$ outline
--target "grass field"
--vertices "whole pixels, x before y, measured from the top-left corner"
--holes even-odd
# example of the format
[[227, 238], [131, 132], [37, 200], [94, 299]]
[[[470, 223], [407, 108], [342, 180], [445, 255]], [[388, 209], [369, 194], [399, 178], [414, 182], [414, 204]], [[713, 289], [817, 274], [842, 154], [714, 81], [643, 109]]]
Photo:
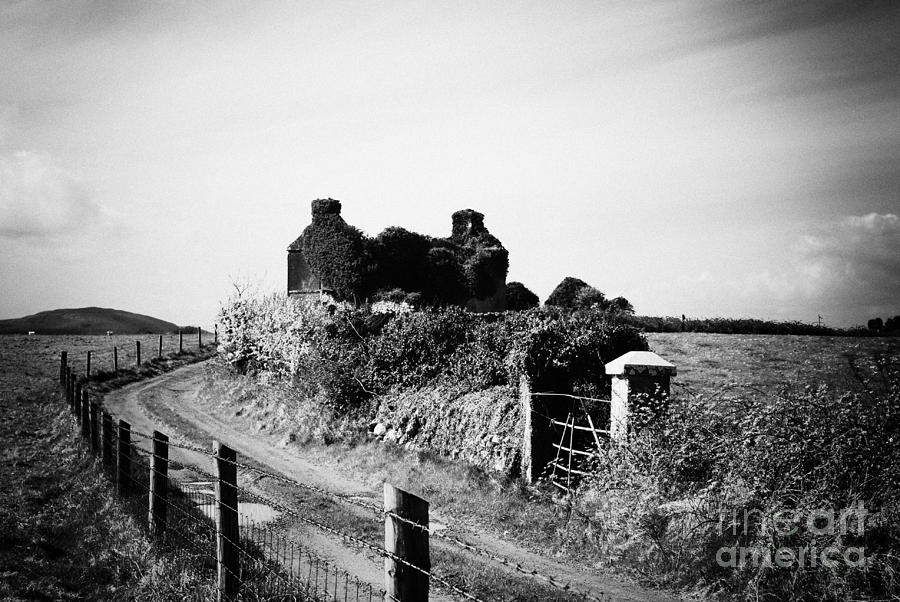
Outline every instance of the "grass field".
[[[156, 593], [170, 589], [169, 579], [175, 578], [182, 590], [199, 585], [190, 582], [196, 575], [170, 558], [148, 553], [152, 544], [135, 521], [113, 497], [110, 486], [95, 467], [95, 461], [79, 439], [76, 428], [58, 392], [59, 352], [67, 350], [72, 367], [83, 374], [87, 350], [93, 350], [92, 371], [111, 369], [112, 346], [119, 346], [120, 369], [134, 364], [134, 340], [141, 340], [143, 361], [156, 357], [159, 336], [40, 336], [0, 335], [0, 459], [4, 484], [0, 491], [0, 600], [77, 600], [174, 599]], [[177, 359], [168, 359], [156, 366], [144, 366], [142, 372], [155, 373], [191, 359], [191, 354]], [[178, 352], [178, 336], [164, 336], [164, 353]], [[196, 351], [196, 337], [185, 341], [185, 352]], [[124, 378], [138, 378], [134, 372]]]
[[853, 338], [849, 337], [784, 335], [741, 335], [694, 333], [648, 333], [646, 336], [651, 350], [677, 366], [677, 375], [672, 382], [673, 393], [688, 392], [708, 396], [714, 395], [731, 385], [740, 385], [743, 391], [759, 390], [765, 393], [773, 393], [783, 387], [814, 386], [825, 384], [842, 389], [852, 389], [858, 384], [851, 366], [853, 362], [866, 362], [877, 356], [900, 353], [900, 338], [889, 337]]
[[[92, 369], [109, 370], [114, 345], [118, 347], [120, 367], [134, 362], [134, 340], [141, 340], [144, 360], [156, 356], [158, 337], [148, 336], [0, 336], [0, 430], [5, 478], [11, 484], [0, 495], [0, 599], [114, 599], [149, 592], [166, 578], [162, 566], [154, 566], [145, 553], [148, 542], [141, 532], [108, 497], [102, 478], [82, 479], [91, 462], [80, 445], [61, 405], [53, 403], [60, 351], [67, 349], [72, 367], [83, 374], [86, 350], [93, 350]], [[900, 353], [899, 339], [676, 333], [654, 333], [646, 335], [652, 349], [679, 368], [672, 390], [713, 396], [737, 382], [768, 393], [785, 386], [828, 384], [843, 388], [855, 386], [851, 361], [863, 362], [874, 356]], [[490, 520], [495, 529], [504, 530], [521, 543], [556, 554], [592, 557], [579, 540], [571, 536], [580, 524], [563, 525], [564, 508], [545, 502], [540, 494], [517, 489], [512, 483], [501, 484], [445, 462], [393, 449], [389, 454], [370, 444], [340, 451], [326, 445], [321, 454], [341, 457], [340, 461], [383, 478], [429, 486], [429, 496], [453, 508], [459, 495], [448, 485], [462, 484], [466, 491], [478, 490], [479, 508], [454, 508], [475, 524]], [[177, 352], [178, 336], [164, 337], [164, 353]], [[196, 337], [185, 337], [185, 350], [196, 349]]]
[[[79, 374], [84, 374], [87, 351], [92, 351], [91, 367], [93, 372], [112, 370], [113, 365], [114, 346], [118, 349], [118, 364], [121, 369], [133, 367], [136, 357], [136, 341], [140, 341], [142, 361], [146, 362], [158, 356], [159, 335], [95, 335], [91, 336], [69, 335], [60, 336], [48, 335], [0, 335], [0, 401], [11, 395], [22, 395], [42, 391], [48, 380], [58, 376], [60, 351], [68, 351], [68, 365]], [[179, 335], [163, 335], [163, 355], [174, 354], [179, 350]], [[197, 349], [197, 334], [184, 336], [183, 347], [185, 351], [192, 351]], [[204, 344], [213, 342], [208, 335], [204, 335]]]

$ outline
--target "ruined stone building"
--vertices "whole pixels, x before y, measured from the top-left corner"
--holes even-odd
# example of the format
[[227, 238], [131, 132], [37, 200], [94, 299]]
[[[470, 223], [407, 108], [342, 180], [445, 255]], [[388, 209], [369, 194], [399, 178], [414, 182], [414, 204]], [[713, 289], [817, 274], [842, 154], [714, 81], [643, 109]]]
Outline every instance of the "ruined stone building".
[[508, 254], [501, 242], [484, 226], [484, 215], [469, 208], [453, 213], [451, 235], [446, 238], [429, 237], [397, 227], [388, 228], [374, 238], [367, 237], [342, 219], [340, 201], [332, 199], [312, 200], [312, 221], [287, 250], [287, 288], [289, 296], [326, 292], [338, 298], [358, 302], [403, 293], [423, 305], [458, 305], [477, 312], [504, 310]]

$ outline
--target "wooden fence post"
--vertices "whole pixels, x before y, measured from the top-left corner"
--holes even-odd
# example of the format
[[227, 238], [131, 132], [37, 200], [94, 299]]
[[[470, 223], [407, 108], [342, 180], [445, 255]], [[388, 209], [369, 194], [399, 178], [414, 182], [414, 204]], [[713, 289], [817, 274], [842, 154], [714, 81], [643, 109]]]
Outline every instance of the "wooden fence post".
[[114, 438], [112, 417], [107, 411], [102, 411], [102, 444], [101, 455], [103, 464], [107, 466], [113, 465], [113, 444]]
[[65, 387], [66, 385], [67, 356], [67, 351], [61, 351], [60, 356], [60, 366], [59, 377], [60, 387]]
[[168, 478], [167, 474], [168, 464], [168, 437], [157, 431], [153, 431], [153, 455], [151, 463], [148, 514], [149, 526], [152, 533], [159, 537], [163, 536], [166, 530], [167, 518], [167, 508]]
[[92, 353], [90, 350], [86, 352], [86, 365], [85, 374], [86, 378], [90, 378], [91, 374], [91, 365]]
[[127, 496], [130, 488], [131, 472], [131, 428], [130, 424], [123, 420], [119, 420], [118, 426], [117, 449], [117, 490], [119, 495], [123, 497]]
[[81, 409], [81, 425], [82, 435], [86, 438], [90, 438], [90, 418], [89, 395], [86, 388], [82, 388]]
[[218, 601], [222, 602], [235, 599], [240, 587], [240, 574], [238, 540], [239, 534], [237, 507], [237, 489], [236, 452], [224, 445], [214, 441], [213, 446], [216, 456], [217, 479], [215, 492], [216, 496], [216, 522], [218, 577]]
[[158, 348], [158, 358], [161, 358], [163, 353], [163, 335], [159, 335]]
[[[385, 549], [390, 555], [385, 558], [385, 587], [388, 598], [400, 602], [410, 602], [427, 601], [429, 593], [429, 576], [393, 558], [398, 558], [425, 571], [430, 572], [429, 534], [427, 530], [429, 522], [429, 502], [395, 487], [385, 481], [384, 488], [385, 534]], [[422, 527], [417, 527], [395, 518], [393, 514]]]
[[179, 336], [179, 354], [183, 353], [183, 333], [181, 329], [180, 328], [178, 332]]
[[118, 357], [117, 346], [114, 346], [113, 351], [113, 369], [116, 374], [118, 371]]
[[135, 341], [136, 355], [136, 357], [135, 366], [139, 368], [141, 364], [141, 345], [140, 341]]
[[214, 344], [217, 344], [218, 340], [218, 327], [217, 323], [215, 324], [214, 325]]
[[198, 332], [198, 349], [202, 349], [202, 327], [198, 326], [197, 328]]
[[70, 408], [70, 412], [74, 413], [74, 402], [73, 379], [71, 367], [66, 367], [66, 378], [65, 389], [67, 401]]
[[78, 380], [77, 376], [73, 375], [73, 397], [74, 411], [76, 419], [80, 426], [82, 421], [81, 402], [81, 385]]
[[100, 451], [99, 434], [98, 407], [97, 402], [91, 401], [89, 407], [90, 439], [91, 449], [94, 454], [96, 454]]

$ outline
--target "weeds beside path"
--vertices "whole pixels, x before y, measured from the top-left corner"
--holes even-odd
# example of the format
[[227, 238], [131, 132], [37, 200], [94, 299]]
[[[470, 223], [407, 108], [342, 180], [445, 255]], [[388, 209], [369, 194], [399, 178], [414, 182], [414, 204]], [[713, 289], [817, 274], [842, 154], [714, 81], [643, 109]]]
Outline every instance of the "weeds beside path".
[[[26, 349], [20, 352], [6, 348], [0, 364], [4, 386], [0, 392], [0, 566], [0, 600], [153, 600], [174, 599], [171, 584], [178, 584], [185, 591], [199, 591], [198, 575], [189, 566], [179, 565], [172, 556], [159, 555], [146, 534], [120, 504], [83, 443], [55, 383], [56, 364], [50, 363]], [[178, 358], [168, 358], [142, 367], [142, 371], [124, 370], [118, 380], [109, 377], [104, 387], [156, 374], [196, 359], [197, 354], [185, 354]]]
[[[295, 480], [380, 505], [382, 482], [386, 480], [420, 494], [431, 501], [433, 528], [540, 572], [570, 583], [575, 589], [613, 600], [651, 601], [676, 599], [672, 596], [656, 592], [610, 576], [588, 566], [578, 566], [569, 559], [555, 559], [526, 548], [547, 549], [539, 541], [525, 542], [497, 531], [504, 528], [497, 515], [518, 509], [525, 514], [531, 510], [518, 499], [506, 504], [499, 502], [506, 494], [487, 481], [473, 488], [468, 468], [428, 458], [420, 454], [367, 442], [357, 446], [300, 444], [290, 442], [287, 434], [258, 421], [258, 416], [244, 411], [247, 400], [229, 397], [227, 388], [216, 389], [216, 379], [231, 378], [209, 362], [186, 367], [148, 382], [142, 382], [109, 394], [105, 403], [139, 430], [159, 429], [184, 442], [206, 447], [212, 437], [235, 448], [241, 456]], [[461, 552], [437, 538], [432, 538], [434, 568], [490, 600], [575, 600], [579, 597], [551, 588], [470, 552]], [[311, 500], [259, 478], [251, 486], [307, 512], [318, 512], [343, 523], [342, 528], [364, 531], [358, 535], [375, 540], [381, 537], [380, 524], [345, 515], [347, 508], [335, 508], [322, 500]], [[361, 555], [320, 534], [303, 530], [303, 536], [340, 564], [369, 582], [380, 580], [381, 566], [377, 558], [368, 558], [368, 567], [361, 562]], [[175, 460], [186, 463], [202, 459], [182, 457]], [[553, 528], [549, 525], [536, 525], [537, 530]], [[538, 515], [531, 519], [538, 522], [545, 517]], [[442, 599], [439, 591], [431, 599]]]
[[[86, 448], [57, 387], [57, 338], [5, 337], [0, 342], [0, 500], [0, 600], [182, 600], [186, 592], [202, 592], [201, 575], [177, 554], [163, 553], [147, 538], [143, 529], [122, 506]], [[212, 349], [155, 359], [136, 369], [121, 370], [118, 377], [108, 373], [100, 387], [107, 389], [141, 378], [147, 378], [212, 354]], [[82, 347], [93, 348], [94, 340], [81, 341]]]

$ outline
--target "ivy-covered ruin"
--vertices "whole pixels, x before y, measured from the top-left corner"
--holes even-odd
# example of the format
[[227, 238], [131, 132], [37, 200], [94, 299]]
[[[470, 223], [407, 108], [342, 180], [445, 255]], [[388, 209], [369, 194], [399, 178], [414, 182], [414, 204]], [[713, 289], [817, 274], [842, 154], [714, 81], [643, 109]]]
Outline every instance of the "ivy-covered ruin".
[[508, 267], [508, 253], [501, 243], [484, 225], [484, 215], [469, 208], [453, 213], [451, 236], [444, 238], [427, 236], [398, 227], [389, 227], [375, 237], [368, 237], [340, 217], [341, 202], [332, 198], [312, 200], [312, 221], [288, 248], [288, 295], [298, 295], [326, 292], [338, 299], [356, 302], [384, 299], [409, 302], [414, 305], [444, 306], [455, 305], [479, 312], [502, 311], [505, 307], [506, 279]]

